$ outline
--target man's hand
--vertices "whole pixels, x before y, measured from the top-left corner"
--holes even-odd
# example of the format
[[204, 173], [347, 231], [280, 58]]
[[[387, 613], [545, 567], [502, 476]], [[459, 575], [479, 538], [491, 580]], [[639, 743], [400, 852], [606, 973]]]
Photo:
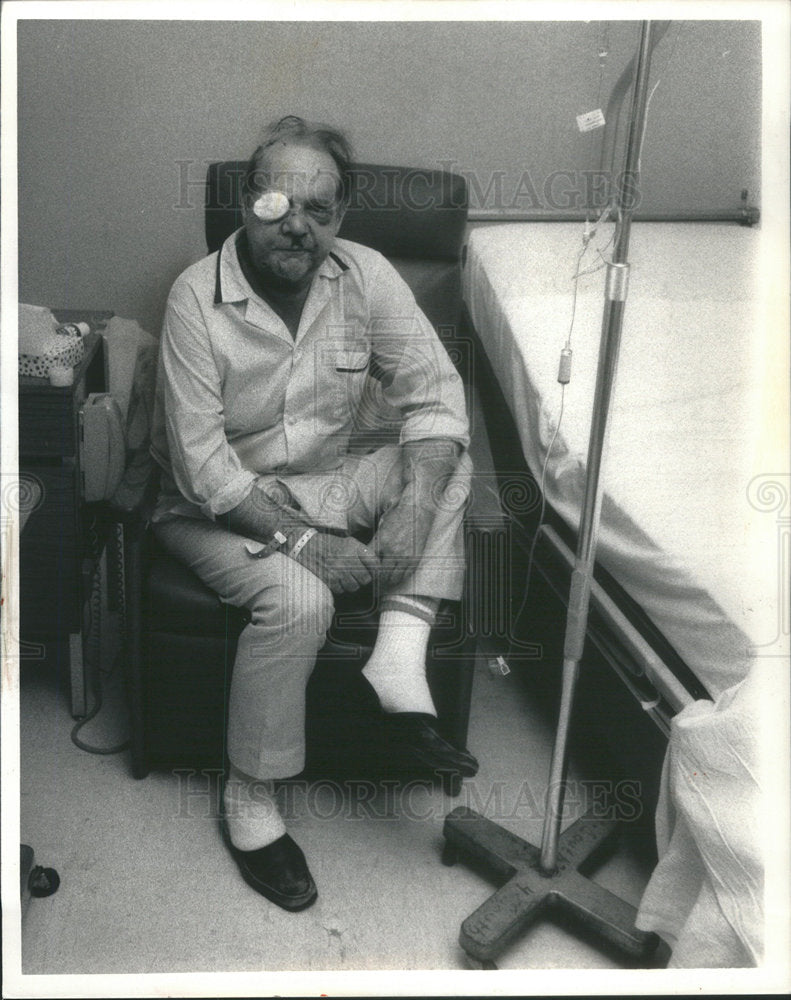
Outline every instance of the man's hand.
[[[380, 564], [372, 550], [352, 537], [341, 537], [326, 533], [319, 532], [311, 538], [295, 557], [296, 561], [319, 577], [333, 593], [353, 592], [369, 583], [380, 570]], [[296, 538], [289, 537], [290, 542], [295, 542]]]
[[443, 490], [458, 465], [460, 446], [454, 441], [447, 439], [431, 439], [404, 443], [401, 447], [402, 453], [404, 487], [398, 502], [381, 516], [377, 532], [372, 543], [382, 565], [380, 580], [387, 586], [394, 587], [416, 569], [422, 557]]
[[397, 503], [380, 518], [378, 529], [372, 543], [381, 563], [380, 580], [389, 587], [396, 586], [417, 567], [421, 559], [433, 521], [434, 513], [430, 506], [420, 502], [415, 489], [408, 486]]

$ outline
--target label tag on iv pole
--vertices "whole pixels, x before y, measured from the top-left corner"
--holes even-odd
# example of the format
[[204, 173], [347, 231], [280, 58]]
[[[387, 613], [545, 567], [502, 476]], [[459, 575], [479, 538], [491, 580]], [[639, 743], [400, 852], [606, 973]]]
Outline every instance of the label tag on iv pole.
[[602, 109], [596, 109], [576, 116], [578, 130], [582, 133], [588, 132], [604, 126], [606, 124]]
[[610, 301], [625, 301], [627, 297], [629, 272], [630, 265], [625, 263], [615, 263], [611, 261], [607, 263], [607, 272], [605, 292], [605, 298]]

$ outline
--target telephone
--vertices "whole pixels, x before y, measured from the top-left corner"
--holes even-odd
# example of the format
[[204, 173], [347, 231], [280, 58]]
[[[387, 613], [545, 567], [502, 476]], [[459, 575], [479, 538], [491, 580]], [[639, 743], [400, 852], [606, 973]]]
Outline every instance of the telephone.
[[90, 393], [80, 411], [80, 458], [83, 500], [88, 503], [109, 499], [113, 496], [121, 481], [125, 467], [125, 437], [122, 415], [117, 402], [107, 393]]

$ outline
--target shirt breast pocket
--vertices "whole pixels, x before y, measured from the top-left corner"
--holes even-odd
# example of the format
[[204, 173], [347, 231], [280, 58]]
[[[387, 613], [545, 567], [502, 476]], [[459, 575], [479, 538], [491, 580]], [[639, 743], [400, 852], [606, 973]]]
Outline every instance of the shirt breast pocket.
[[362, 398], [368, 378], [371, 358], [370, 349], [365, 347], [339, 349], [333, 352], [329, 375], [332, 383], [332, 395], [335, 403], [336, 415], [342, 417], [356, 410]]
[[335, 352], [334, 364], [335, 372], [341, 375], [345, 374], [356, 375], [364, 374], [368, 370], [370, 363], [370, 351], [367, 349], [346, 349]]

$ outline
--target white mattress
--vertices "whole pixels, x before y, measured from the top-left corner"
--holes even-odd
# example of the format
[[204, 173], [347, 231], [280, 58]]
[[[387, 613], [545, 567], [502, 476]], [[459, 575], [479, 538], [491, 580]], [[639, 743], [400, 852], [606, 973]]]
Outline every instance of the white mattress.
[[[732, 225], [643, 223], [633, 225], [630, 251], [631, 277], [603, 476], [604, 492], [598, 559], [640, 605], [714, 696], [743, 677], [755, 655], [770, 647], [778, 631], [777, 515], [758, 510], [750, 498], [761, 483], [754, 478], [774, 471], [766, 465], [761, 387], [771, 326], [762, 319], [758, 283], [761, 231]], [[520, 223], [485, 226], [471, 231], [464, 277], [465, 301], [516, 420], [528, 466], [538, 480], [560, 409], [561, 389], [556, 380], [559, 355], [570, 327], [575, 261], [581, 245], [581, 223]], [[572, 341], [573, 367], [560, 431], [548, 466], [545, 488], [548, 502], [576, 529], [584, 493], [586, 455], [602, 320], [605, 269], [580, 279]], [[581, 269], [602, 261], [595, 251], [613, 231], [610, 225], [592, 241]]]

